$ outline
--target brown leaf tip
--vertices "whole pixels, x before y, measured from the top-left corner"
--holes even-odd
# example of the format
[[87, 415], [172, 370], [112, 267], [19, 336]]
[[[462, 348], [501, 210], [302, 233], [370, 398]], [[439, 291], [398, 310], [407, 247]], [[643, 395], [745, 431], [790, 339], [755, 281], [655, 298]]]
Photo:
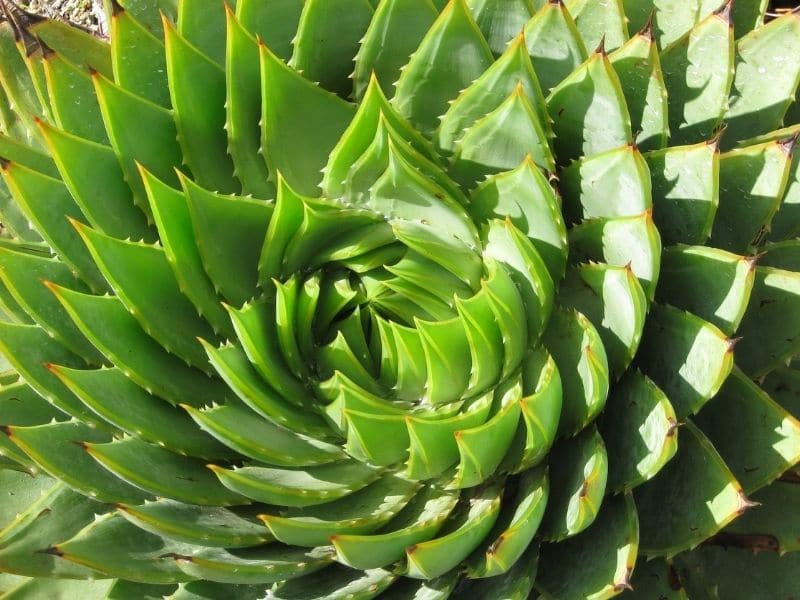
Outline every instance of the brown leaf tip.
[[722, 6], [714, 12], [714, 15], [726, 22], [729, 26], [733, 26], [732, 14], [733, 8], [734, 0], [727, 0]]
[[116, 0], [111, 0], [110, 3], [111, 5], [112, 17], [117, 16], [125, 12], [125, 8]]
[[655, 9], [651, 10], [647, 21], [641, 30], [640, 29], [639, 35], [646, 39], [650, 41], [654, 41], [654, 32], [656, 11]]
[[594, 53], [604, 57], [607, 56], [605, 35], [604, 34], [601, 38], [599, 43]]
[[36, 551], [36, 553], [41, 554], [46, 554], [55, 556], [60, 557], [64, 557], [64, 552], [57, 547], [59, 546], [52, 546], [50, 547]]
[[789, 138], [778, 142], [780, 145], [782, 150], [787, 156], [791, 157], [794, 150], [800, 137], [800, 132], [798, 132]]
[[742, 339], [742, 337], [736, 337], [734, 338], [728, 338], [726, 344], [727, 342], [727, 352], [733, 352], [736, 346]]

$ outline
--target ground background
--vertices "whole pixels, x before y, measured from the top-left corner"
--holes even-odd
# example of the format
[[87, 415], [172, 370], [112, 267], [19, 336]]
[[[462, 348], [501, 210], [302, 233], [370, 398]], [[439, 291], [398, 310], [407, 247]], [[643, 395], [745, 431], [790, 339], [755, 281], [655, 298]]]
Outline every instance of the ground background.
[[[74, 22], [102, 35], [106, 32], [105, 18], [102, 9], [102, 0], [18, 0], [18, 3], [37, 13], [44, 15]], [[770, 5], [770, 11], [800, 6], [800, 0], [773, 0]]]

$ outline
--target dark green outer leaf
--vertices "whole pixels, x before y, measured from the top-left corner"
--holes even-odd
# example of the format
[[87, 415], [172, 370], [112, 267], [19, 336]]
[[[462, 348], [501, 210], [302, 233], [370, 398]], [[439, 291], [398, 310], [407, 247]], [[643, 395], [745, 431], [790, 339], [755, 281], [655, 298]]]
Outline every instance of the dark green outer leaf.
[[767, 267], [757, 267], [755, 281], [749, 306], [738, 332], [743, 338], [740, 347], [736, 349], [737, 363], [749, 376], [758, 377], [781, 365], [785, 360], [797, 354], [800, 347], [800, 279], [800, 273]]
[[[641, 527], [640, 548], [645, 555], [672, 555], [695, 546], [721, 529], [745, 510], [748, 504], [741, 487], [708, 440], [693, 423], [688, 420], [679, 433], [678, 453], [656, 478], [636, 489], [635, 496]], [[663, 510], [668, 505], [671, 510]]]
[[605, 499], [600, 514], [592, 527], [572, 539], [556, 544], [543, 544], [541, 551], [540, 566], [535, 585], [544, 599], [577, 598], [591, 598], [604, 599], [614, 597], [629, 586], [630, 576], [636, 561], [639, 539], [639, 525], [635, 506], [631, 494], [625, 494]]

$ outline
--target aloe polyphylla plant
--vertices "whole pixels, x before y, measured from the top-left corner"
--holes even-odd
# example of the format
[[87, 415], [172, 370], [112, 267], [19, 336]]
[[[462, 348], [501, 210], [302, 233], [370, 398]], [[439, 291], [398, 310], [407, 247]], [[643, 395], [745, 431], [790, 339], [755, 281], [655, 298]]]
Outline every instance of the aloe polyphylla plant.
[[0, 589], [8, 599], [507, 598], [785, 598], [800, 593], [800, 367], [800, 173], [793, 149], [799, 133], [800, 13], [765, 21], [765, 0], [574, 0], [563, 2], [532, 0], [121, 0], [109, 3], [110, 41], [6, 7], [0, 30], [0, 155], [2, 163], [0, 262], [0, 425]]

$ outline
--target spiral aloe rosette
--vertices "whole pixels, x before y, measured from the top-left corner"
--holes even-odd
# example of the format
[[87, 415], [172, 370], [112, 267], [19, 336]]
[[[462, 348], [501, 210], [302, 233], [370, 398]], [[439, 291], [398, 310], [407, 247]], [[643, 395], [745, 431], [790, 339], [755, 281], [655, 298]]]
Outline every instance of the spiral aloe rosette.
[[0, 489], [0, 589], [10, 598], [553, 598], [660, 597], [775, 597], [797, 593], [800, 372], [792, 359], [800, 350], [800, 173], [792, 151], [800, 126], [794, 102], [800, 77], [800, 17], [795, 12], [764, 24], [765, 2], [519, 1], [340, 0], [239, 0], [229, 6], [197, 0], [110, 3], [110, 44], [61, 24], [8, 10], [0, 31], [2, 222], [8, 233], [0, 239], [0, 347], [10, 364], [0, 378]]

